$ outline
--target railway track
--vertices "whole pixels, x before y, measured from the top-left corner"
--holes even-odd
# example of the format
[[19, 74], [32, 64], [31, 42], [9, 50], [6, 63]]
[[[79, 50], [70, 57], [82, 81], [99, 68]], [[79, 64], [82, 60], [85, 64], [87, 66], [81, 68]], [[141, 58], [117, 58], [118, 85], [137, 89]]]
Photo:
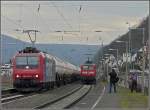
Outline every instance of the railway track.
[[63, 86], [59, 87], [61, 88], [51, 89], [53, 90], [37, 93], [35, 95], [29, 96], [28, 94], [24, 94], [27, 95], [22, 97], [24, 98], [20, 98], [18, 97], [20, 96], [16, 96], [19, 98], [14, 99], [11, 100], [13, 101], [7, 101], [3, 103], [2, 102], [2, 107], [6, 109], [10, 109], [11, 107], [11, 109], [22, 108], [32, 109], [40, 107], [42, 108], [43, 105], [47, 105], [45, 104], [48, 103], [54, 102], [53, 103], [60, 100], [60, 98], [63, 99], [68, 96], [74, 93], [75, 93], [82, 88], [83, 85], [82, 85], [78, 83], [73, 83], [75, 84], [70, 84]]
[[22, 94], [24, 93], [19, 93], [17, 90], [13, 89], [9, 89], [7, 90], [3, 90], [2, 93], [1, 99], [1, 103], [6, 103], [13, 100], [25, 97], [30, 96], [36, 94], [34, 93], [26, 93]]
[[18, 92], [14, 89], [6, 89], [8, 90], [3, 90], [1, 91], [2, 97], [2, 98], [7, 97], [13, 94], [17, 93]]
[[24, 96], [24, 95], [19, 93], [19, 92], [14, 89], [10, 89], [6, 90], [2, 90], [1, 103], [7, 102], [13, 100], [17, 98], [20, 98]]
[[3, 98], [1, 98], [1, 103], [9, 102], [10, 101], [20, 98], [25, 97], [25, 95], [18, 94], [18, 95], [11, 96]]
[[45, 103], [45, 104], [40, 105], [34, 108], [35, 109], [43, 109], [47, 108], [46, 109], [50, 108], [54, 108], [63, 109], [69, 108], [80, 100], [90, 91], [91, 87], [90, 85], [85, 85], [80, 87], [79, 87], [64, 95], [59, 97], [58, 98]]

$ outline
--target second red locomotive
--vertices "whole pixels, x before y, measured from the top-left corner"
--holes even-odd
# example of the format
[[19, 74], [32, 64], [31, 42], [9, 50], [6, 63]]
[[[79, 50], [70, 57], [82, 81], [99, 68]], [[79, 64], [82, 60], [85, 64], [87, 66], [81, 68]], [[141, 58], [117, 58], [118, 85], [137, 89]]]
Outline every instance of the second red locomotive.
[[92, 63], [87, 63], [80, 66], [80, 74], [82, 83], [87, 84], [91, 83], [92, 84], [96, 84], [96, 65]]

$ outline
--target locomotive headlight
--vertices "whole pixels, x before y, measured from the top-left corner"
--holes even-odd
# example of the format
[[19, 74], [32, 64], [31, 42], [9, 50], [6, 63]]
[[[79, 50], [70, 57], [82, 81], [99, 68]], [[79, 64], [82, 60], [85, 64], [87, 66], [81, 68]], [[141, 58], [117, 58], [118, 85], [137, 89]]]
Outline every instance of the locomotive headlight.
[[21, 77], [17, 74], [16, 77], [17, 78]]
[[84, 71], [81, 73], [86, 74], [87, 74], [87, 71]]
[[38, 75], [35, 75], [36, 78], [38, 78]]
[[90, 72], [88, 73], [90, 74], [94, 74], [94, 72], [92, 71]]

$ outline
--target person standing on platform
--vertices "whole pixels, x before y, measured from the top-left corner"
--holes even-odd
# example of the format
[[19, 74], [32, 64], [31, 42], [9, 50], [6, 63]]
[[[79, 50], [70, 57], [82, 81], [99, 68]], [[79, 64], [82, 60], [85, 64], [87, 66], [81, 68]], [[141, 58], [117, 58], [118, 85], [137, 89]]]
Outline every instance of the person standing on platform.
[[118, 80], [117, 75], [117, 74], [114, 69], [111, 70], [113, 71], [109, 73], [110, 79], [109, 93], [111, 93], [112, 89], [112, 85], [114, 88], [114, 92], [116, 93], [117, 92], [116, 89], [116, 82], [119, 82], [115, 80]]
[[135, 73], [131, 75], [131, 92], [135, 91], [133, 90], [137, 91], [137, 74]]

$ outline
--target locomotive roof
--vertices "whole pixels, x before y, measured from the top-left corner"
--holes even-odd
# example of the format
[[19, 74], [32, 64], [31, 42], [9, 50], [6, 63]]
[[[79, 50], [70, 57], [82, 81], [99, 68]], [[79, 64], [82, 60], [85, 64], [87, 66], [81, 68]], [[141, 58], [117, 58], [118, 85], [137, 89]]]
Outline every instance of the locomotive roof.
[[16, 55], [16, 56], [20, 55], [18, 56], [23, 55], [32, 55], [30, 56], [35, 55], [35, 56], [38, 55], [42, 55], [44, 58], [45, 56], [51, 59], [54, 59], [56, 63], [56, 64], [61, 65], [65, 65], [71, 67], [75, 69], [78, 67], [68, 62], [57, 57], [45, 52], [43, 52], [34, 47], [27, 47], [24, 49], [17, 52], [19, 53]]
[[17, 53], [16, 56], [22, 56], [26, 55], [33, 56], [33, 55], [37, 56], [41, 54], [41, 52], [39, 53]]
[[87, 64], [81, 64], [84, 65], [97, 65], [93, 63], [91, 64], [85, 63]]

